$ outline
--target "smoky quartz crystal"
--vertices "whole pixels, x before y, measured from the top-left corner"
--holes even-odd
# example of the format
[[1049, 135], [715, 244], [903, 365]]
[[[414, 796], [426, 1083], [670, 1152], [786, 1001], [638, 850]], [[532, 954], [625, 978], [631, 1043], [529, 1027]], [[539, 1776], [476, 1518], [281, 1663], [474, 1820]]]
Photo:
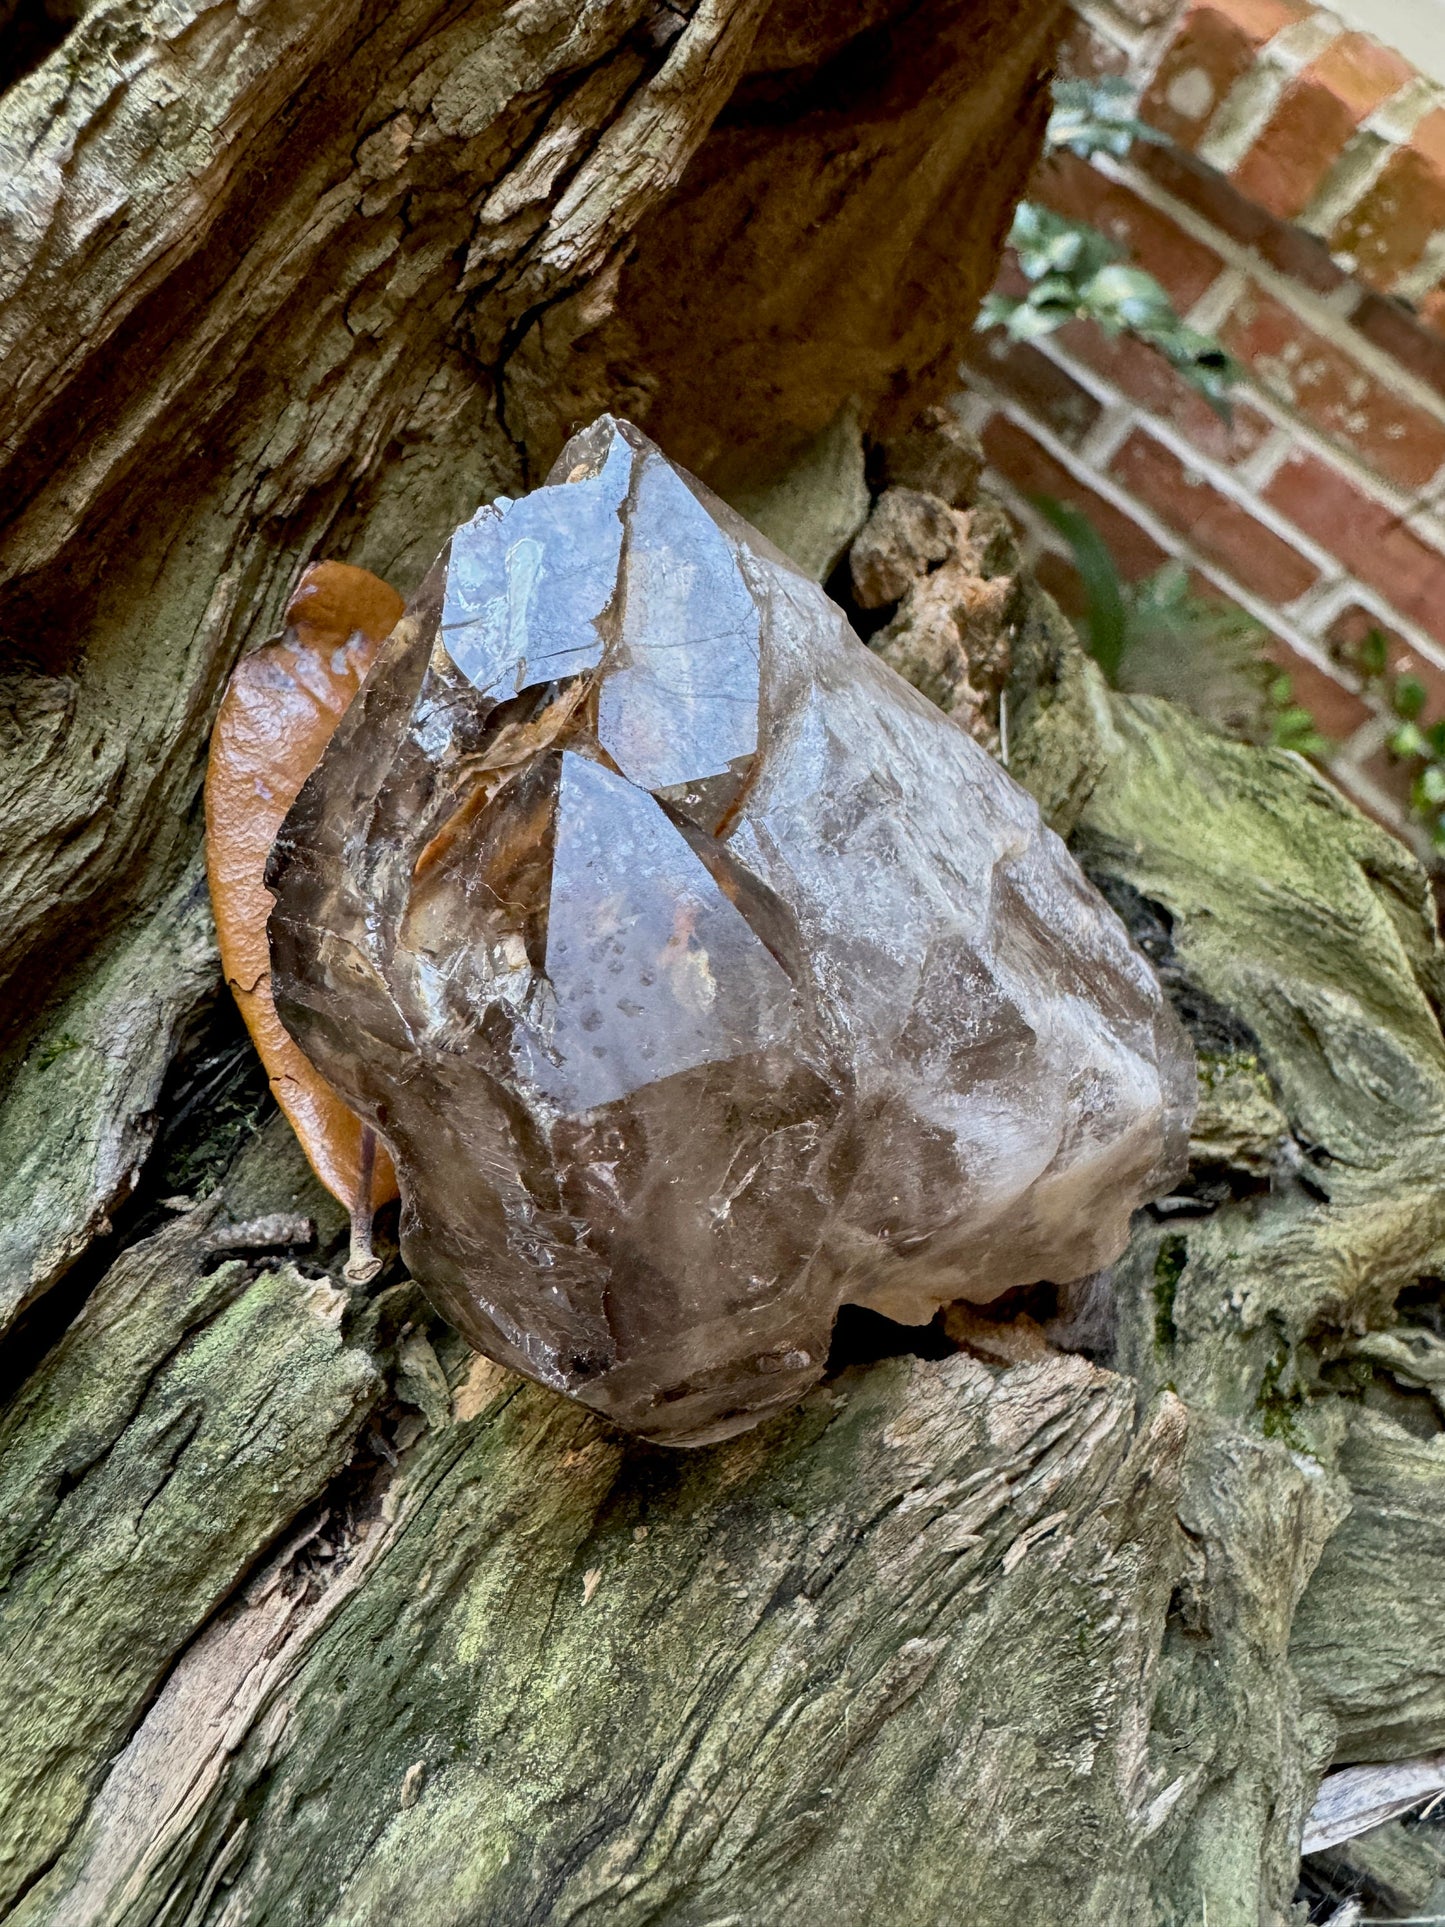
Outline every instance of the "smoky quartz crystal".
[[478, 1349], [652, 1440], [690, 1446], [726, 1437], [791, 1404], [822, 1374], [837, 1307], [847, 1301], [918, 1323], [944, 1303], [1097, 1272], [1123, 1249], [1130, 1213], [1181, 1169], [1194, 1086], [1192, 1053], [1148, 966], [1026, 795], [976, 743], [868, 651], [816, 584], [627, 423], [604, 417], [569, 442], [543, 488], [489, 505], [458, 529], [397, 627], [283, 826], [270, 862], [272, 975], [278, 1012], [309, 1057], [392, 1150], [403, 1195], [403, 1255], [436, 1306]]

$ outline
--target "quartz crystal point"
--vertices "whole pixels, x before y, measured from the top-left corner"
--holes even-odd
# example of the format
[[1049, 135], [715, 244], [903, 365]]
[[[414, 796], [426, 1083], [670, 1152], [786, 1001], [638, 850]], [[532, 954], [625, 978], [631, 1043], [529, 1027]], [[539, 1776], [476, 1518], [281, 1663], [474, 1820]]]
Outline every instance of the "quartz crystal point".
[[275, 1002], [305, 1053], [392, 1149], [403, 1195], [403, 1255], [439, 1309], [480, 1350], [655, 1441], [695, 1445], [734, 1434], [794, 1401], [821, 1375], [840, 1302], [922, 1322], [941, 1304], [1096, 1272], [1123, 1249], [1130, 1213], [1181, 1170], [1193, 1090], [1192, 1053], [1148, 966], [1023, 792], [981, 748], [868, 651], [816, 585], [628, 424], [604, 417], [568, 444], [544, 488], [485, 507], [457, 532], [403, 617], [281, 830], [268, 873]]

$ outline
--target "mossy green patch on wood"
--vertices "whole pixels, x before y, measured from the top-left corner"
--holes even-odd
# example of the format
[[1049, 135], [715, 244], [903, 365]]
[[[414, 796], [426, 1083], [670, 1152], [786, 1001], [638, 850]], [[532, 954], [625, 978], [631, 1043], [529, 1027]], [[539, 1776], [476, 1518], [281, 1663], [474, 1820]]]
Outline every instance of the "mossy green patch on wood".
[[287, 1266], [249, 1279], [241, 1265], [204, 1269], [205, 1214], [198, 1212], [125, 1255], [6, 1417], [0, 1443], [0, 1517], [6, 1522], [0, 1582], [0, 1808], [7, 1816], [0, 1852], [0, 1894], [10, 1903], [63, 1847], [109, 1757], [123, 1740], [178, 1652], [265, 1547], [339, 1468], [381, 1385], [375, 1362], [341, 1338], [341, 1295]]
[[196, 1007], [219, 979], [203, 875], [197, 864], [147, 920], [114, 945], [90, 978], [60, 1010], [17, 1072], [0, 1108], [0, 1332], [65, 1273], [129, 1195], [157, 1128], [156, 1106], [179, 1035]]
[[[1169, 1302], [1169, 1379], [1185, 1396], [1249, 1423], [1287, 1428], [1295, 1397], [1283, 1394], [1278, 1348], [1355, 1321], [1383, 1323], [1398, 1292], [1432, 1267], [1445, 1242], [1445, 1045], [1438, 1014], [1444, 962], [1427, 881], [1410, 853], [1346, 802], [1299, 756], [1233, 742], [1165, 701], [1110, 694], [1046, 597], [1033, 590], [1012, 766], [1056, 816], [1089, 873], [1144, 908], [1166, 940], [1186, 1022], [1199, 991], [1256, 1043], [1224, 1053], [1204, 1043], [1196, 1156], [1249, 1180], [1212, 1210], [1202, 1203], [1189, 1229], [1189, 1263]], [[1155, 1270], [1160, 1232], [1145, 1219], [1119, 1271], [1121, 1361], [1157, 1387], [1160, 1301]]]
[[82, 1041], [63, 1029], [59, 1034], [49, 1037], [35, 1049], [35, 1069], [44, 1072], [69, 1053], [82, 1048]]
[[1275, 1169], [1285, 1157], [1290, 1124], [1280, 1107], [1269, 1073], [1256, 1054], [1246, 1051], [1224, 1054], [1200, 1048], [1197, 1053], [1198, 1105], [1191, 1129], [1190, 1158], [1193, 1165], [1211, 1166], [1263, 1176]]
[[1309, 1441], [1300, 1424], [1300, 1413], [1305, 1401], [1305, 1393], [1296, 1376], [1293, 1351], [1288, 1334], [1281, 1328], [1276, 1346], [1261, 1376], [1256, 1402], [1261, 1428], [1266, 1437], [1279, 1439], [1294, 1451], [1309, 1451]]
[[1178, 1336], [1173, 1315], [1179, 1281], [1188, 1259], [1188, 1242], [1183, 1234], [1173, 1233], [1161, 1238], [1154, 1258], [1153, 1275], [1153, 1294], [1155, 1306], [1155, 1320], [1154, 1327], [1156, 1343], [1163, 1349], [1171, 1348]]
[[[1061, 1916], [1106, 1927], [1144, 1918], [1140, 1817], [1125, 1790], [1138, 1767], [1132, 1706], [1157, 1652], [1171, 1580], [1174, 1479], [1184, 1438], [1172, 1401], [1138, 1431], [1124, 1381], [1065, 1358], [1003, 1375], [961, 1356], [853, 1370], [756, 1434], [690, 1455], [637, 1447], [534, 1386], [505, 1388], [476, 1417], [423, 1440], [397, 1470], [359, 1588], [339, 1576], [335, 1602], [213, 1765], [192, 1754], [200, 1736], [160, 1728], [146, 1771], [166, 1785], [200, 1774], [207, 1794], [178, 1830], [147, 1830], [118, 1808], [77, 1840], [53, 1887], [111, 1895], [94, 1917], [112, 1919], [122, 1891], [133, 1923], [191, 1903], [224, 1864], [227, 1904], [238, 1917], [267, 1923], [488, 1920], [755, 1921], [931, 1923], [962, 1911], [980, 1923]], [[1029, 1825], [979, 1828], [977, 1818], [1021, 1771], [1033, 1775]], [[43, 1884], [20, 1918], [59, 1923]]]

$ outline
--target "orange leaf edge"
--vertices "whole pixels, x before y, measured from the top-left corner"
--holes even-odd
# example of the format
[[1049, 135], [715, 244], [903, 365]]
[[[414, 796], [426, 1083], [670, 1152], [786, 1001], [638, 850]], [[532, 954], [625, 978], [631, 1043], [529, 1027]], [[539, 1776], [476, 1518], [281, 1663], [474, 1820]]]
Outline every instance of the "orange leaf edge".
[[[358, 1202], [362, 1122], [319, 1073], [281, 1023], [272, 998], [267, 923], [274, 900], [264, 884], [264, 866], [281, 824], [405, 606], [397, 592], [366, 569], [324, 560], [305, 569], [287, 604], [284, 636], [241, 660], [232, 676], [213, 728], [205, 788], [207, 869], [223, 971], [279, 1104], [320, 1181], [351, 1212]], [[383, 1143], [378, 1143], [371, 1201], [375, 1207], [398, 1196], [394, 1167]]]

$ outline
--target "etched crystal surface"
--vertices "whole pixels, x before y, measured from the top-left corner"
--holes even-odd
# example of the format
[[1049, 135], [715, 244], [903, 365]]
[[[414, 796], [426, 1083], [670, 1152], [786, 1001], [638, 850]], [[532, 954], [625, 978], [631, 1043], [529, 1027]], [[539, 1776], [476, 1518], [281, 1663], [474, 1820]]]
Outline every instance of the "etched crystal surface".
[[461, 526], [407, 611], [282, 829], [271, 862], [273, 983], [279, 1013], [309, 1056], [392, 1149], [403, 1194], [403, 1254], [441, 1311], [481, 1350], [657, 1441], [691, 1445], [730, 1435], [793, 1401], [821, 1374], [840, 1302], [919, 1322], [943, 1303], [1096, 1272], [1123, 1249], [1130, 1212], [1181, 1168], [1193, 1093], [1192, 1053], [1149, 968], [1023, 792], [981, 748], [870, 653], [814, 584], [628, 424], [604, 418], [569, 443], [546, 486]]

